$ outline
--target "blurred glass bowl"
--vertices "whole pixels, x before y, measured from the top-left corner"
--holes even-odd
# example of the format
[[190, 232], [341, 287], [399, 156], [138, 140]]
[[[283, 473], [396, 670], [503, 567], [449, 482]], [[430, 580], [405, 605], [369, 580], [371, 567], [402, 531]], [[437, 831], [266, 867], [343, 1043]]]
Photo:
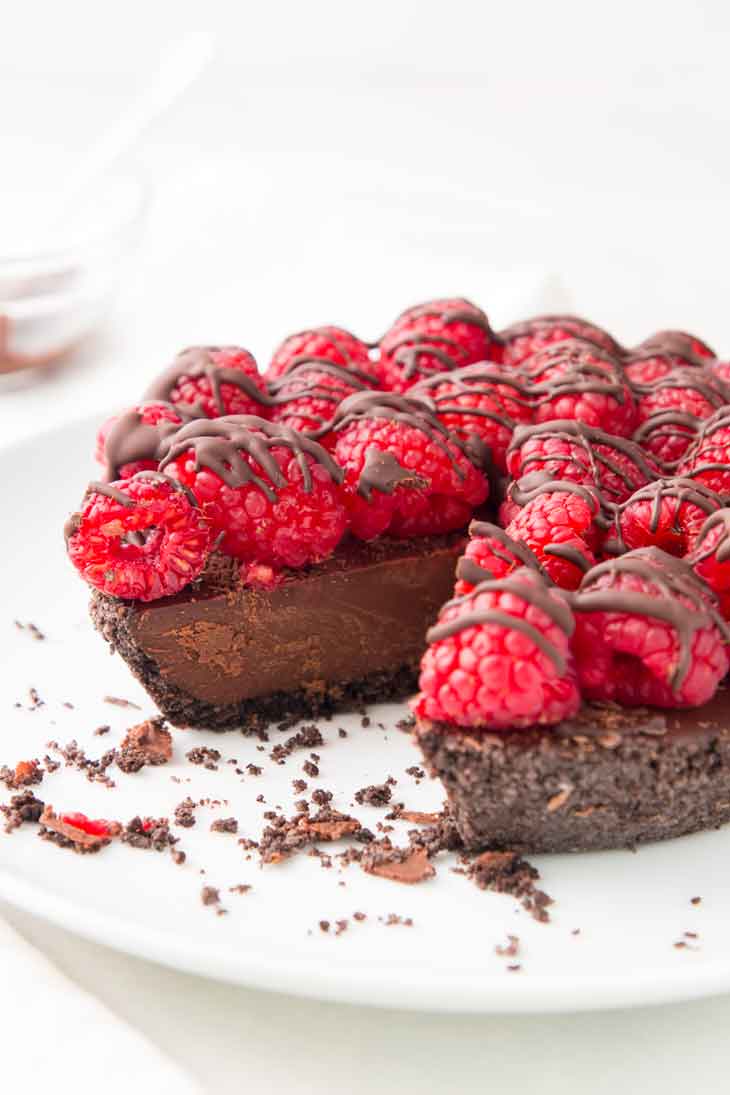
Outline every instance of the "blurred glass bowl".
[[24, 191], [16, 195], [4, 193], [0, 220], [0, 374], [57, 362], [96, 326], [106, 312], [126, 266], [141, 237], [148, 201], [147, 187], [138, 178], [105, 177], [83, 195], [52, 227], [40, 230], [34, 226], [41, 222], [54, 195]]

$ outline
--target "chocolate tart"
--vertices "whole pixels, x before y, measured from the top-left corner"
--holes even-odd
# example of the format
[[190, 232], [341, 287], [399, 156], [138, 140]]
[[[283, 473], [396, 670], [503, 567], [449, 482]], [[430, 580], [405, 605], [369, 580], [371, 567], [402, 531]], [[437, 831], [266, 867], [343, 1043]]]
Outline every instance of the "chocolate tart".
[[381, 539], [370, 544], [348, 539], [326, 562], [287, 573], [284, 582], [271, 591], [242, 586], [234, 561], [218, 554], [201, 578], [176, 596], [145, 604], [121, 600], [95, 591], [90, 613], [98, 630], [119, 653], [173, 725], [225, 730], [236, 726], [250, 731], [290, 715], [306, 717], [341, 708], [403, 697], [415, 689], [426, 630], [452, 589], [456, 562], [466, 541], [462, 533], [409, 540]]
[[419, 722], [414, 733], [431, 774], [442, 781], [462, 840], [468, 848], [523, 851], [528, 853], [585, 851], [628, 847], [719, 827], [730, 820], [730, 691], [720, 690], [710, 703], [695, 709], [666, 711], [585, 705], [576, 717], [555, 726], [470, 735], [447, 724]]

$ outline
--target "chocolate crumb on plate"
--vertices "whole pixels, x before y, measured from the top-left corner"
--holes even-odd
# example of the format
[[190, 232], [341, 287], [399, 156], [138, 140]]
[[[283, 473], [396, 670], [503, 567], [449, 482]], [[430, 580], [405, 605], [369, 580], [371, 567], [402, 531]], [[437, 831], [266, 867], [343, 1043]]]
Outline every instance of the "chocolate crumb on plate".
[[147, 765], [156, 766], [168, 763], [172, 756], [172, 736], [165, 726], [165, 720], [161, 717], [149, 719], [129, 729], [120, 746], [117, 755], [117, 766], [125, 773], [137, 772]]
[[251, 884], [236, 884], [236, 885], [229, 887], [229, 892], [239, 895], [247, 894], [252, 888]]
[[103, 702], [104, 702], [110, 705], [128, 709], [141, 710], [140, 706], [132, 701], [122, 698], [109, 695], [103, 696]]
[[9, 790], [19, 790], [20, 788], [38, 784], [42, 782], [44, 774], [37, 759], [22, 760], [17, 763], [14, 769], [4, 766], [0, 767], [0, 779]]
[[316, 804], [322, 806], [326, 805], [333, 800], [333, 792], [320, 788], [316, 788], [311, 795], [312, 801]]
[[106, 834], [88, 832], [64, 819], [64, 816], [57, 815], [51, 805], [46, 805], [39, 818], [40, 827], [39, 836], [64, 848], [70, 848], [76, 852], [83, 854], [98, 852], [101, 848], [110, 844], [112, 838], [118, 836], [121, 832], [121, 825], [117, 822], [106, 822]]
[[216, 832], [234, 834], [238, 832], [238, 821], [232, 817], [214, 820], [211, 824], [210, 829], [212, 832]]
[[110, 732], [111, 728], [109, 724], [103, 724], [94, 729], [94, 736], [103, 736]]
[[[141, 817], [137, 815], [130, 820], [124, 828], [121, 834], [121, 842], [135, 849], [162, 851], [167, 848], [171, 848], [178, 842], [178, 838], [172, 835], [169, 828], [169, 819], [163, 818]], [[176, 863], [184, 861], [184, 853], [179, 853], [183, 855], [183, 860], [175, 859]]]
[[330, 922], [324, 919], [319, 921], [319, 926], [321, 931], [327, 933], [330, 929]]
[[408, 884], [416, 884], [434, 877], [436, 872], [429, 860], [427, 849], [423, 847], [417, 848], [400, 848], [392, 846], [386, 837], [384, 841], [373, 842], [361, 854], [360, 865], [366, 873], [392, 881]]
[[303, 763], [302, 768], [305, 773], [312, 778], [318, 777], [319, 773], [319, 769], [317, 765], [310, 760], [308, 760]]
[[368, 805], [378, 807], [386, 806], [390, 802], [392, 795], [391, 784], [387, 781], [381, 784], [373, 784], [359, 789], [355, 794], [355, 799], [359, 805]]
[[20, 620], [15, 620], [14, 623], [16, 628], [21, 631], [27, 631], [35, 641], [45, 641], [46, 636], [35, 623], [30, 622], [23, 624]]
[[216, 906], [220, 904], [220, 894], [218, 889], [209, 885], [204, 885], [201, 890], [201, 901], [204, 906]]
[[336, 937], [340, 935], [347, 930], [348, 926], [348, 921], [345, 917], [345, 919], [339, 919], [335, 921], [336, 928], [335, 933]]
[[254, 763], [249, 763], [246, 765], [246, 769], [249, 774], [253, 776], [261, 776], [263, 769], [259, 766], [252, 764]]
[[30, 703], [27, 710], [36, 710], [45, 705], [45, 701], [40, 696], [37, 689], [34, 687], [30, 687], [28, 692]]
[[550, 918], [546, 908], [552, 903], [552, 899], [534, 885], [540, 876], [538, 870], [514, 852], [487, 851], [476, 857], [468, 866], [467, 873], [479, 888], [509, 895], [518, 899], [533, 918], [541, 922], [547, 922]]
[[512, 934], [508, 934], [506, 944], [497, 944], [495, 947], [495, 952], [498, 956], [514, 958], [520, 953], [520, 940], [518, 936]]
[[692, 906], [697, 906], [701, 903], [702, 899], [700, 896], [695, 896], [690, 899], [690, 904], [694, 905]]
[[190, 828], [194, 826], [196, 822], [194, 812], [197, 807], [197, 805], [189, 796], [176, 806], [174, 812], [175, 824], [181, 827]]
[[297, 851], [310, 847], [320, 841], [330, 842], [354, 835], [362, 828], [357, 819], [324, 806], [314, 815], [299, 813], [288, 819], [282, 816], [276, 816], [264, 830], [260, 841], [259, 848], [262, 863], [278, 863]]
[[31, 791], [26, 792], [12, 796], [9, 804], [0, 804], [0, 811], [6, 817], [5, 832], [10, 833], [25, 823], [38, 823], [45, 805], [43, 801], [35, 797]]
[[190, 750], [186, 755], [189, 762], [195, 765], [201, 766], [208, 770], [217, 771], [217, 763], [221, 758], [221, 754], [218, 749], [202, 746], [197, 746]]

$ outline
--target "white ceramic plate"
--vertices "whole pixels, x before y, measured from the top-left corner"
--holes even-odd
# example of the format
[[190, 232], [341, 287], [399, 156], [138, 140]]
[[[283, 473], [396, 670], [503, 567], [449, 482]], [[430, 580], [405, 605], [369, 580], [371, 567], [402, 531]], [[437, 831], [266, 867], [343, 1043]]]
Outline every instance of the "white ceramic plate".
[[[37, 793], [56, 808], [126, 820], [135, 814], [170, 815], [183, 797], [227, 799], [227, 805], [199, 807], [195, 829], [176, 829], [188, 858], [181, 868], [168, 856], [114, 844], [95, 856], [77, 856], [38, 839], [31, 826], [0, 837], [0, 896], [33, 913], [109, 946], [182, 969], [251, 986], [349, 1002], [437, 1010], [498, 1012], [585, 1009], [690, 998], [730, 990], [730, 871], [730, 831], [705, 834], [631, 852], [536, 858], [546, 890], [556, 899], [550, 925], [535, 924], [510, 898], [482, 892], [450, 869], [456, 860], [440, 856], [437, 878], [412, 888], [364, 875], [358, 867], [323, 869], [317, 859], [305, 856], [260, 870], [255, 856], [247, 859], [235, 836], [209, 832], [214, 817], [236, 816], [242, 834], [255, 838], [262, 832], [264, 810], [280, 805], [292, 813], [293, 787], [308, 753], [296, 752], [280, 767], [243, 735], [179, 731], [173, 764], [127, 776], [111, 768], [117, 787], [112, 791], [69, 768], [47, 777]], [[0, 649], [2, 718], [0, 764], [44, 754], [50, 738], [64, 744], [74, 737], [94, 757], [118, 742], [127, 728], [153, 709], [142, 690], [94, 632], [86, 616], [86, 592], [64, 557], [61, 526], [92, 474], [94, 424], [87, 421], [2, 450], [0, 569], [3, 579]], [[393, 798], [412, 809], [437, 809], [443, 796], [436, 782], [416, 782], [404, 770], [420, 760], [415, 748], [395, 726], [403, 708], [385, 705], [372, 711], [373, 726], [364, 730], [357, 715], [322, 722], [320, 777], [308, 783], [335, 791], [334, 804], [374, 827], [385, 811], [354, 806], [354, 790], [392, 774], [398, 781]], [[198, 743], [216, 747], [224, 754], [217, 772], [191, 766], [184, 754]], [[521, 937], [520, 972], [509, 972], [494, 949], [510, 933]], [[200, 889], [204, 883], [220, 887], [227, 917], [201, 904]], [[261, 777], [237, 776], [230, 758], [263, 766]], [[14, 620], [35, 622], [48, 636], [42, 643], [14, 627]], [[349, 919], [348, 929], [338, 936], [320, 931], [319, 920]], [[109, 694], [135, 701], [143, 712], [111, 706], [102, 699]], [[389, 913], [414, 919], [413, 927], [384, 924]], [[36, 687], [45, 706], [27, 710], [29, 687]], [[227, 891], [239, 882], [253, 885], [244, 897]], [[409, 825], [397, 823], [393, 839], [404, 838]], [[104, 722], [113, 729], [101, 738], [92, 732]], [[368, 914], [364, 923], [351, 919], [356, 909]], [[674, 948], [684, 938], [691, 946]]]

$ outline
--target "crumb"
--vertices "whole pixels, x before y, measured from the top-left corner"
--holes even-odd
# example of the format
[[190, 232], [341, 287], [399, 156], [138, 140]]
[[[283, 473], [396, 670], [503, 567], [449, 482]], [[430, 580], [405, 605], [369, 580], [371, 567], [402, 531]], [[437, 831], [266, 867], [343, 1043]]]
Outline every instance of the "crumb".
[[338, 736], [343, 739], [347, 737], [348, 736], [346, 728], [340, 727], [338, 729]]
[[325, 806], [333, 799], [333, 792], [319, 788], [313, 791], [311, 795], [312, 800], [316, 805]]
[[335, 935], [338, 936], [342, 934], [348, 927], [348, 919], [339, 919], [335, 921], [336, 926]]
[[170, 833], [168, 818], [141, 817], [137, 815], [130, 820], [124, 828], [121, 834], [121, 841], [134, 849], [162, 851], [168, 848], [172, 848], [179, 840]]
[[367, 873], [386, 879], [407, 884], [415, 884], [433, 878], [436, 872], [429, 860], [427, 848], [398, 848], [391, 845], [387, 838], [382, 841], [374, 842], [361, 854], [360, 861], [361, 868]]
[[387, 805], [390, 801], [392, 796], [392, 792], [389, 780], [384, 783], [379, 785], [374, 784], [360, 789], [355, 793], [355, 799], [358, 804], [380, 807]]
[[171, 850], [171, 855], [173, 862], [177, 865], [183, 865], [186, 860], [186, 854], [184, 851], [177, 849], [173, 847]]
[[701, 903], [702, 899], [700, 896], [696, 896], [692, 898], [691, 897], [690, 902], [693, 906], [697, 906]]
[[249, 884], [238, 884], [233, 886], [229, 887], [229, 892], [239, 895], [247, 894], [253, 887]]
[[24, 624], [18, 620], [14, 620], [15, 628], [19, 630], [28, 632], [34, 640], [39, 641], [45, 640], [46, 636], [34, 623], [30, 622]]
[[319, 769], [315, 763], [309, 760], [308, 760], [303, 763], [302, 768], [305, 773], [312, 778], [318, 777], [319, 773]]
[[553, 899], [534, 885], [539, 878], [539, 872], [530, 864], [515, 852], [485, 852], [473, 859], [466, 872], [479, 888], [508, 894], [517, 898], [525, 909], [539, 922], [547, 922], [550, 918], [547, 909]]
[[122, 698], [121, 698], [108, 695], [103, 697], [103, 702], [118, 707], [137, 710], [141, 710], [140, 706], [132, 701]]
[[367, 919], [366, 914], [360, 911], [353, 912], [353, 919], [359, 922], [362, 922]]
[[9, 804], [0, 804], [0, 810], [6, 818], [5, 832], [10, 833], [25, 823], [38, 823], [46, 804], [41, 800], [35, 797], [29, 790], [24, 793], [12, 796]]
[[201, 901], [204, 906], [219, 905], [220, 903], [220, 894], [218, 888], [207, 885], [201, 889]]
[[246, 765], [246, 769], [251, 776], [260, 776], [263, 769], [259, 766], [253, 764], [253, 763], [249, 763]]
[[44, 774], [37, 759], [22, 760], [16, 764], [15, 768], [11, 769], [5, 766], [0, 767], [0, 779], [9, 790], [18, 790], [24, 787], [38, 784], [42, 782]]
[[78, 744], [77, 740], [73, 739], [63, 748], [56, 741], [48, 742], [48, 748], [58, 753], [62, 758], [66, 767], [71, 767], [84, 774], [89, 781], [102, 783], [109, 788], [113, 788], [116, 784], [107, 774], [108, 768], [115, 762], [117, 755], [116, 750], [112, 749], [104, 753], [100, 758], [95, 760], [86, 756], [85, 752]]
[[190, 828], [194, 826], [196, 821], [194, 813], [197, 805], [189, 796], [176, 806], [174, 812], [175, 824], [185, 828]]
[[94, 736], [102, 736], [110, 732], [111, 728], [109, 724], [104, 724], [97, 727], [93, 732]]
[[190, 750], [186, 755], [189, 762], [195, 765], [202, 766], [206, 769], [213, 771], [218, 771], [217, 763], [221, 758], [220, 752], [216, 749], [203, 746], [199, 746]]
[[43, 701], [35, 687], [30, 687], [28, 692], [30, 703], [28, 709], [31, 710], [36, 710], [45, 705], [45, 701]]
[[293, 789], [296, 794], [301, 794], [307, 789], [308, 785], [306, 781], [301, 779], [294, 779], [292, 782]]
[[147, 765], [158, 766], [169, 762], [172, 757], [172, 736], [165, 726], [165, 718], [157, 717], [143, 722], [129, 729], [120, 746], [116, 756], [117, 766], [124, 772], [130, 774], [138, 771]]
[[514, 958], [519, 954], [520, 948], [520, 941], [517, 935], [507, 934], [507, 943], [503, 945], [495, 945], [495, 952], [498, 956]]
[[216, 832], [234, 834], [238, 832], [238, 821], [232, 817], [222, 819], [218, 819], [213, 821], [210, 827], [212, 832]]
[[323, 932], [329, 932], [330, 928], [330, 922], [327, 920], [320, 920], [319, 923], [320, 930]]
[[299, 813], [288, 819], [278, 815], [271, 819], [271, 824], [264, 829], [259, 846], [262, 863], [275, 863], [280, 862], [292, 854], [305, 848], [310, 848], [319, 841], [334, 841], [357, 833], [362, 828], [356, 819], [325, 806], [312, 816], [307, 813]]

